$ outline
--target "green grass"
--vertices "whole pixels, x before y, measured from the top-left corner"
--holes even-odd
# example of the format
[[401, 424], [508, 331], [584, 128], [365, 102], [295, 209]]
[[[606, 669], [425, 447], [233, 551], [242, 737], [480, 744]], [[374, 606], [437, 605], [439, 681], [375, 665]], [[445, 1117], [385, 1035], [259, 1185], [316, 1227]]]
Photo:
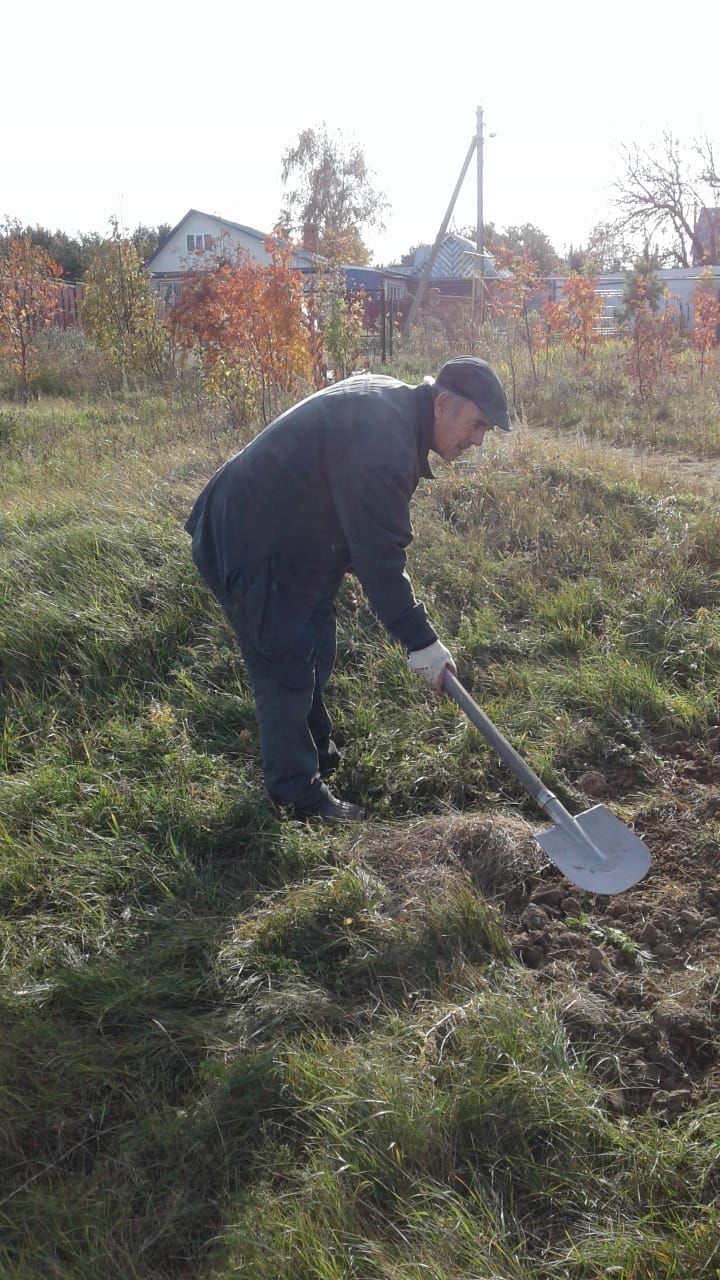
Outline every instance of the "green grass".
[[[105, 399], [100, 403], [42, 402], [25, 410], [3, 407], [0, 551], [0, 943], [3, 961], [0, 1058], [0, 1273], [9, 1280], [141, 1280], [301, 1277], [587, 1280], [602, 1275], [661, 1280], [717, 1275], [720, 1114], [713, 1106], [668, 1121], [617, 1118], [601, 1074], [570, 1043], [549, 989], [515, 960], [495, 890], [503, 877], [430, 852], [431, 835], [455, 809], [536, 812], [456, 709], [418, 686], [350, 581], [339, 597], [340, 654], [329, 697], [346, 753], [337, 787], [370, 806], [379, 821], [368, 832], [330, 833], [278, 821], [264, 802], [251, 694], [226, 623], [193, 571], [180, 518], [205, 474], [238, 443], [202, 428], [202, 415], [158, 399]], [[414, 504], [413, 582], [457, 657], [462, 679], [548, 782], [568, 792], [588, 764], [633, 764], [640, 777], [679, 738], [700, 743], [717, 718], [720, 689], [720, 519], [711, 501], [654, 490], [615, 468], [591, 470], [580, 456], [526, 437], [493, 443], [489, 466], [447, 471]], [[603, 940], [622, 948], [624, 935], [608, 924]]]

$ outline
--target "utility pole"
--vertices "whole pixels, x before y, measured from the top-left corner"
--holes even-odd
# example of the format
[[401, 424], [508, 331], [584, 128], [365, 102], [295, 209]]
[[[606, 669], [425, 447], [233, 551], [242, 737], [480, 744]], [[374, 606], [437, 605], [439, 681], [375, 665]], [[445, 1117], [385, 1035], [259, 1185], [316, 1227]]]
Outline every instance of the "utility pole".
[[485, 235], [483, 201], [483, 157], [484, 133], [483, 108], [479, 105], [476, 109], [476, 131], [472, 139], [448, 207], [431, 250], [425, 262], [419, 283], [403, 325], [403, 334], [408, 333], [424, 298], [433, 268], [443, 241], [458, 196], [475, 151], [477, 170], [477, 202], [476, 257], [479, 262], [479, 271], [473, 273], [472, 286], [472, 309], [474, 326], [476, 295], [476, 285], [479, 280], [480, 302], [480, 324], [485, 320], [484, 269], [485, 256], [484, 245]]
[[480, 323], [484, 323], [484, 222], [483, 199], [483, 147], [484, 137], [483, 108], [478, 105], [476, 113], [476, 146], [477, 168], [477, 210], [476, 233], [476, 251], [478, 256], [479, 266], [480, 301]]
[[424, 298], [430, 276], [450, 220], [459, 192], [461, 188], [476, 146], [476, 137], [473, 137], [467, 153], [447, 210], [439, 229], [431, 251], [426, 260], [419, 284], [406, 318], [403, 328], [404, 334], [409, 332], [416, 314]]

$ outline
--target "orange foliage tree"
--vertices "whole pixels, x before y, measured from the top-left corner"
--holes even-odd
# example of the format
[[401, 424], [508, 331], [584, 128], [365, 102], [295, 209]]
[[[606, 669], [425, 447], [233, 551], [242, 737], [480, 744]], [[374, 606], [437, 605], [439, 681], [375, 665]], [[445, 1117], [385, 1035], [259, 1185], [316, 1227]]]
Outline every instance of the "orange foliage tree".
[[713, 349], [717, 347], [720, 336], [720, 301], [713, 292], [714, 280], [711, 272], [704, 272], [701, 276], [694, 294], [694, 324], [691, 335], [692, 346], [699, 353], [701, 376], [704, 372], [706, 365], [714, 360]]
[[561, 298], [556, 302], [549, 301], [545, 303], [544, 313], [549, 332], [559, 337], [571, 346], [580, 361], [585, 364], [589, 362], [593, 348], [602, 336], [599, 330], [604, 308], [603, 298], [597, 293], [595, 279], [579, 273], [572, 273], [565, 280]]
[[170, 313], [167, 323], [179, 344], [198, 353], [209, 388], [228, 402], [237, 421], [245, 423], [256, 410], [267, 423], [280, 409], [282, 396], [305, 390], [312, 374], [311, 342], [300, 273], [290, 266], [291, 250], [271, 237], [265, 244], [271, 263], [262, 266], [243, 253], [234, 261], [222, 261], [215, 267], [189, 273], [180, 296]]
[[527, 346], [534, 383], [538, 381], [537, 350], [541, 335], [542, 322], [538, 308], [546, 291], [540, 267], [529, 252], [519, 254], [500, 245], [494, 252], [495, 262], [501, 273], [500, 278], [492, 280], [492, 317], [503, 327], [507, 340], [509, 361], [514, 391], [515, 383], [515, 351], [519, 339]]
[[674, 315], [668, 309], [659, 315], [653, 314], [649, 307], [641, 305], [636, 309], [631, 321], [628, 367], [637, 385], [638, 392], [642, 395], [652, 393], [663, 371], [672, 363], [678, 340], [677, 328]]
[[43, 248], [33, 244], [26, 234], [11, 239], [0, 255], [0, 353], [8, 357], [10, 365], [18, 379], [20, 399], [26, 404], [30, 394], [30, 384], [37, 352], [36, 335], [50, 325], [58, 304], [58, 278], [62, 273], [62, 269]]
[[663, 300], [667, 294], [655, 275], [652, 263], [641, 262], [628, 277], [626, 284], [623, 318], [630, 335], [630, 348], [628, 358], [628, 369], [635, 380], [640, 396], [652, 393], [664, 369], [671, 365], [679, 342], [677, 315]]

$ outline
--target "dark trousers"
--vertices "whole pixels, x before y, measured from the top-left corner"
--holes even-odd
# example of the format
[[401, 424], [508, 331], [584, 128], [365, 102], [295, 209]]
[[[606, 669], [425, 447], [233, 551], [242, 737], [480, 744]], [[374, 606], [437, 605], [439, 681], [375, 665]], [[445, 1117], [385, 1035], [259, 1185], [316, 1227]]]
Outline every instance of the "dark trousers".
[[274, 803], [309, 808], [319, 802], [326, 790], [319, 770], [334, 761], [338, 753], [331, 740], [332, 724], [323, 700], [323, 694], [333, 669], [336, 655], [336, 629], [335, 612], [331, 609], [318, 644], [314, 665], [307, 668], [307, 677], [299, 687], [291, 687], [255, 667], [250, 654], [239, 638], [254, 696], [266, 790]]

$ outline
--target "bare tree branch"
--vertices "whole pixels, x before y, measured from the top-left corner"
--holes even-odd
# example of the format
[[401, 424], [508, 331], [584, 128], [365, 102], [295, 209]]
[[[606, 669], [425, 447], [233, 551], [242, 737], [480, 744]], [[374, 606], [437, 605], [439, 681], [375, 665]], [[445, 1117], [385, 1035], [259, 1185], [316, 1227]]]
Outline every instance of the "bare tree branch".
[[708, 137], [694, 140], [688, 149], [672, 132], [664, 132], [662, 143], [645, 151], [636, 144], [623, 148], [625, 174], [615, 185], [616, 195], [615, 204], [619, 211], [619, 224], [626, 230], [643, 234], [646, 241], [653, 235], [658, 235], [668, 240], [667, 251], [677, 266], [689, 267], [691, 259], [702, 262], [704, 255], [703, 243], [696, 234], [695, 225], [698, 209], [714, 203], [720, 188], [712, 143]]

